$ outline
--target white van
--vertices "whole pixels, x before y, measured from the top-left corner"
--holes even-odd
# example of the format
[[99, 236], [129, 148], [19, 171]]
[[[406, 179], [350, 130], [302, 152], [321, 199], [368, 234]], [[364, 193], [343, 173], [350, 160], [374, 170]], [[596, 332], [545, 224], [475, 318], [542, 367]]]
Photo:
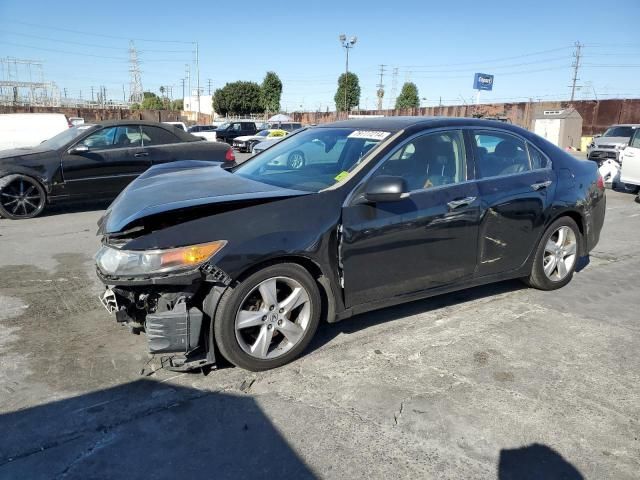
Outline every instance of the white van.
[[50, 113], [16, 113], [14, 114], [0, 114], [0, 150], [24, 147], [33, 147], [67, 129], [72, 127], [64, 114]]

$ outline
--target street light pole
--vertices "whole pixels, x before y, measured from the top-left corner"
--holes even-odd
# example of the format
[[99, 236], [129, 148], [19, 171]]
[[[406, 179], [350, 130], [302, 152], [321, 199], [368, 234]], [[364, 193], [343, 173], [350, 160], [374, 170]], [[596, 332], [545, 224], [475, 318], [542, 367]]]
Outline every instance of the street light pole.
[[349, 62], [349, 49], [353, 48], [357, 41], [357, 37], [353, 36], [347, 40], [347, 36], [345, 34], [341, 34], [339, 37], [340, 42], [346, 51], [346, 66], [345, 71], [344, 94], [344, 109], [348, 116], [348, 99], [347, 101], [348, 93], [348, 84]]

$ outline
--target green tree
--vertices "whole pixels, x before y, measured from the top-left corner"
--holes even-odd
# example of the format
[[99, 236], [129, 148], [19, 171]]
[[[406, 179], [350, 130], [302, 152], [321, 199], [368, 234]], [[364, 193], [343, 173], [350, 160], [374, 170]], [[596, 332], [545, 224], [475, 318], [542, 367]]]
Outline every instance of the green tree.
[[183, 99], [178, 99], [173, 101], [172, 101], [170, 105], [170, 109], [176, 111], [180, 111], [184, 109], [184, 104]]
[[164, 106], [162, 101], [155, 93], [151, 92], [143, 92], [143, 100], [140, 107], [144, 110], [163, 110]]
[[411, 82], [405, 82], [402, 87], [400, 94], [397, 98], [395, 108], [398, 109], [416, 108], [420, 107], [420, 103], [417, 86]]
[[214, 111], [220, 115], [225, 116], [229, 113], [228, 103], [227, 100], [226, 92], [225, 88], [215, 89], [212, 101], [212, 106]]
[[345, 89], [346, 91], [346, 110], [349, 111], [355, 106], [359, 105], [361, 90], [359, 84], [359, 80], [356, 74], [349, 72], [350, 73], [340, 75], [338, 82], [338, 87], [334, 99], [337, 111], [345, 111]]
[[283, 86], [281, 81], [276, 73], [271, 71], [267, 72], [261, 86], [261, 100], [264, 111], [276, 113], [280, 110], [280, 102]]
[[265, 111], [261, 101], [261, 87], [255, 82], [238, 81], [226, 84], [222, 89], [215, 90], [213, 101], [213, 107], [216, 112], [221, 115], [225, 115], [229, 114], [236, 115], [245, 115], [253, 113], [261, 113]]

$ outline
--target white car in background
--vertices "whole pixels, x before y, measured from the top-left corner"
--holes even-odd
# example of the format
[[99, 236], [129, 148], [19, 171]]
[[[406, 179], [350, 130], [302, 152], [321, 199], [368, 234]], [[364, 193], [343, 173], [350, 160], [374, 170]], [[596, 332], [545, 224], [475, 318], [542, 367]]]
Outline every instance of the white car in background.
[[216, 142], [216, 134], [215, 129], [216, 131], [217, 126], [213, 125], [196, 125], [189, 127], [187, 131], [195, 136], [200, 137], [208, 141]]
[[621, 162], [622, 164], [620, 177], [620, 181], [627, 186], [627, 189], [634, 191], [640, 191], [640, 128], [634, 130], [634, 132], [628, 144], [621, 153]]
[[251, 135], [236, 137], [233, 141], [233, 148], [238, 150], [240, 152], [251, 152], [255, 144], [265, 140], [280, 138], [286, 136], [288, 132], [280, 129], [266, 129], [258, 131], [255, 135]]
[[179, 128], [186, 132], [189, 130], [184, 122], [172, 121], [171, 121], [162, 122], [162, 123], [172, 125], [177, 128]]
[[64, 114], [48, 113], [17, 113], [13, 114], [0, 114], [0, 150], [29, 147], [34, 147], [47, 140], [68, 129], [72, 126]]

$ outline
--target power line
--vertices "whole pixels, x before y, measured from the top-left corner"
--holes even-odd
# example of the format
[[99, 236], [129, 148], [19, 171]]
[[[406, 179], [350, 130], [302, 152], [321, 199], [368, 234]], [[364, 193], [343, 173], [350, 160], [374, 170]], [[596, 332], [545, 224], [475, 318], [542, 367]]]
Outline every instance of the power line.
[[119, 36], [82, 31], [45, 25], [26, 22], [13, 19], [14, 20], [9, 20], [11, 24], [20, 24], [28, 26], [42, 28], [51, 30], [60, 31], [81, 35], [85, 35], [95, 37], [110, 38], [115, 39], [132, 40], [140, 42], [172, 43], [181, 44], [194, 44], [192, 42], [181, 40], [153, 39], [135, 38]]
[[478, 65], [487, 63], [498, 62], [509, 60], [517, 59], [549, 53], [566, 50], [572, 47], [567, 46], [552, 49], [535, 52], [528, 53], [510, 57], [504, 57], [496, 59], [457, 63], [444, 64], [422, 65], [405, 65], [400, 67], [404, 68], [408, 68], [437, 67], [462, 66], [465, 65]]

